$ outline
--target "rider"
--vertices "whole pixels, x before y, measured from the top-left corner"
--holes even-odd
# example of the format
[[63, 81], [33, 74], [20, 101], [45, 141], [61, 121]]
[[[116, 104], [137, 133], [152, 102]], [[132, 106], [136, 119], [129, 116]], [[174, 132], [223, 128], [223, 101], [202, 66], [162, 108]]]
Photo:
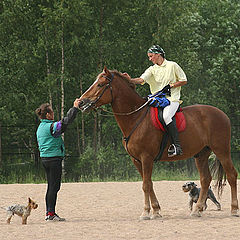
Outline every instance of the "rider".
[[172, 61], [166, 60], [164, 50], [158, 45], [154, 45], [148, 49], [147, 54], [149, 59], [154, 65], [147, 68], [143, 74], [138, 78], [131, 78], [127, 73], [123, 73], [129, 78], [129, 80], [134, 83], [143, 85], [145, 83], [149, 83], [151, 93], [154, 94], [159, 91], [163, 89], [165, 86], [170, 85], [171, 91], [171, 96], [167, 96], [167, 98], [170, 102], [170, 105], [166, 106], [163, 110], [163, 119], [167, 126], [168, 132], [172, 140], [172, 144], [168, 150], [168, 156], [172, 157], [176, 155], [181, 155], [183, 154], [179, 139], [178, 131], [176, 126], [176, 122], [171, 119], [175, 114], [181, 102], [180, 97], [181, 86], [187, 84], [187, 80], [186, 76], [184, 72], [178, 64]]

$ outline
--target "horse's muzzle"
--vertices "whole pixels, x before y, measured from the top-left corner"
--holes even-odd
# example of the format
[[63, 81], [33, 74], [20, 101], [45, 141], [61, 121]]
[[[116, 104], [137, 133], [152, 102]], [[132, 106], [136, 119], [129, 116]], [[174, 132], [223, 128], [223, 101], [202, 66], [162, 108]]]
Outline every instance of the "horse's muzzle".
[[79, 109], [83, 112], [84, 112], [91, 109], [93, 107], [93, 103], [90, 99], [86, 98], [86, 99], [81, 100], [79, 104]]

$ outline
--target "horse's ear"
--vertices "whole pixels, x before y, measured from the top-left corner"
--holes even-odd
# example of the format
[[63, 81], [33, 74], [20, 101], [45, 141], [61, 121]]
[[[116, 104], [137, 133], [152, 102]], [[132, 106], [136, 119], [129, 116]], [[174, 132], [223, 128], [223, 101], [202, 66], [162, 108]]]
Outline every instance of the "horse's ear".
[[106, 66], [105, 65], [103, 71], [106, 75], [110, 74], [110, 73]]

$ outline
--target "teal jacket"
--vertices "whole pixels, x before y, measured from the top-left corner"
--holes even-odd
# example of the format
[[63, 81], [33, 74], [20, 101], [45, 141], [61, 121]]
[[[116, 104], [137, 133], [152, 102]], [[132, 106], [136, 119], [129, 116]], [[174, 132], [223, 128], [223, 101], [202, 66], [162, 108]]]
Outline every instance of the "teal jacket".
[[66, 116], [62, 120], [55, 122], [53, 120], [43, 119], [40, 120], [41, 122], [37, 130], [37, 139], [40, 153], [40, 157], [44, 158], [53, 157], [64, 157], [65, 153], [65, 149], [63, 140], [62, 139], [61, 135], [67, 128], [68, 124], [70, 124], [75, 118], [79, 110], [77, 108], [73, 107], [68, 112]]
[[62, 157], [66, 154], [65, 153], [64, 143], [60, 134], [58, 137], [54, 137], [51, 133], [50, 128], [51, 130], [51, 125], [54, 124], [54, 121], [45, 119], [42, 119], [40, 124], [37, 130], [37, 136], [38, 146], [39, 144], [40, 157], [55, 157], [57, 156]]

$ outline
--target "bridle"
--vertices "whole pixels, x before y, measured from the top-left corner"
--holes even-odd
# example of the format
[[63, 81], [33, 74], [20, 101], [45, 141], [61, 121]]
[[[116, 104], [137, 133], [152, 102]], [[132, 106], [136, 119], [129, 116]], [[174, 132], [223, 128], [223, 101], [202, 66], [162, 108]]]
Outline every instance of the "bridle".
[[102, 76], [105, 78], [109, 81], [105, 86], [105, 87], [101, 93], [95, 100], [91, 102], [90, 106], [94, 105], [92, 106], [96, 105], [96, 104], [101, 98], [107, 89], [110, 88], [111, 92], [111, 96], [112, 98], [111, 105], [113, 102], [113, 97], [112, 88], [111, 84], [114, 77], [114, 75], [115, 74], [111, 73], [111, 78], [110, 78], [107, 76]]
[[[105, 87], [99, 96], [93, 101], [89, 104], [89, 106], [93, 106], [96, 105], [96, 104], [101, 98], [107, 89], [110, 88], [111, 94], [112, 101], [111, 99], [111, 106], [113, 103], [113, 95], [112, 86], [111, 84], [114, 78], [114, 74], [112, 72], [111, 74], [111, 78], [107, 76], [101, 76], [107, 79], [108, 81], [108, 82], [105, 86]], [[104, 109], [100, 107], [97, 107], [103, 111], [108, 112], [106, 113], [111, 113], [113, 115], [121, 115], [125, 116], [130, 115], [137, 112], [143, 108], [149, 103], [150, 99], [149, 100], [145, 102], [145, 103], [135, 110], [127, 113], [121, 113], [111, 112]]]

